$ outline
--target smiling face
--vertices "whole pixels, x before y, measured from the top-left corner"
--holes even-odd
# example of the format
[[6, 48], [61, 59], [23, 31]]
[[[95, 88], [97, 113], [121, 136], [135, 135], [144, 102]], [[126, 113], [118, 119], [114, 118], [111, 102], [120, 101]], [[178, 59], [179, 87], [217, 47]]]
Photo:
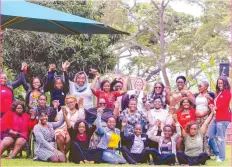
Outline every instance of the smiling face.
[[156, 94], [161, 94], [163, 90], [163, 88], [161, 84], [157, 83], [156, 83], [154, 87], [155, 93]]
[[38, 105], [41, 107], [45, 107], [46, 105], [46, 99], [47, 101], [46, 96], [42, 95], [41, 95], [38, 100]]
[[106, 108], [106, 103], [105, 99], [101, 98], [100, 97], [98, 104], [98, 108], [104, 108], [102, 109]]
[[184, 89], [185, 83], [183, 79], [179, 78], [176, 83], [177, 83], [177, 88], [180, 90]]
[[217, 84], [219, 89], [222, 91], [224, 88], [224, 84], [223, 80], [218, 80]]
[[139, 90], [143, 90], [143, 83], [142, 79], [137, 79], [135, 85], [135, 89], [141, 91]]
[[1, 86], [6, 85], [7, 79], [7, 78], [6, 74], [2, 74], [1, 72], [0, 77], [0, 84], [3, 85]]
[[55, 88], [59, 90], [61, 90], [63, 86], [63, 83], [61, 79], [56, 79], [55, 82]]
[[38, 78], [34, 78], [32, 82], [32, 85], [34, 89], [39, 89], [41, 85], [41, 83], [39, 79]]
[[160, 98], [156, 98], [158, 99], [155, 99], [153, 103], [154, 103], [155, 110], [156, 109], [160, 109], [162, 106], [162, 102]]
[[187, 99], [185, 99], [182, 104], [183, 109], [189, 109], [191, 105], [190, 104], [189, 100]]
[[198, 85], [198, 89], [199, 93], [203, 93], [207, 91], [208, 87], [208, 85], [207, 85], [202, 82]]
[[135, 112], [137, 109], [137, 104], [136, 100], [130, 100], [129, 103], [129, 108], [131, 112]]
[[190, 136], [196, 136], [198, 131], [198, 126], [195, 124], [193, 124], [190, 128], [189, 130]]
[[172, 129], [169, 127], [164, 127], [163, 131], [164, 129], [164, 136], [166, 139], [170, 139], [173, 134]]
[[67, 105], [70, 110], [71, 110], [75, 109], [76, 105], [76, 101], [72, 98], [68, 98], [66, 102]]
[[113, 89], [116, 91], [118, 91], [122, 90], [123, 86], [122, 84], [118, 82], [118, 83], [114, 85]]
[[41, 124], [45, 125], [48, 121], [48, 115], [44, 113], [41, 113], [39, 117], [39, 119], [41, 123]]
[[76, 81], [77, 85], [82, 86], [86, 83], [86, 75], [84, 74], [79, 74], [76, 79]]
[[103, 85], [103, 87], [102, 87], [104, 92], [109, 92], [110, 90], [110, 83], [109, 82], [105, 82]]
[[80, 134], [83, 134], [86, 130], [85, 123], [83, 122], [82, 121], [79, 125], [78, 130]]
[[110, 129], [114, 129], [116, 125], [116, 123], [115, 118], [111, 117], [110, 117], [107, 122], [107, 127]]
[[135, 128], [134, 132], [136, 136], [140, 136], [142, 133], [142, 126], [138, 124], [135, 126]]
[[17, 114], [21, 115], [23, 112], [23, 106], [21, 105], [17, 105], [15, 111]]

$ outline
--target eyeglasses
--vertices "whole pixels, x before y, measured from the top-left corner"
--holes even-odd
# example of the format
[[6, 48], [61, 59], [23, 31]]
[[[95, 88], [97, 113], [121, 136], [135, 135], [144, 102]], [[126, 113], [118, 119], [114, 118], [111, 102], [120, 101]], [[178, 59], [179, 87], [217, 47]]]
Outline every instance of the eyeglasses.
[[17, 109], [21, 109], [22, 110], [24, 108], [15, 108]]
[[76, 101], [70, 101], [72, 102], [67, 102], [67, 105], [72, 104]]
[[155, 87], [155, 89], [162, 89], [162, 87]]

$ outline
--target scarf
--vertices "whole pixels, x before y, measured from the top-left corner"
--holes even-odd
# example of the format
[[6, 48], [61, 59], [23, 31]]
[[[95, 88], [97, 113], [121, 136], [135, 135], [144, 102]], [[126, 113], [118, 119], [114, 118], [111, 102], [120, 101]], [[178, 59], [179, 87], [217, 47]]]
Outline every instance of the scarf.
[[77, 137], [76, 135], [77, 140], [81, 141], [85, 141], [87, 138], [86, 132], [84, 132], [82, 137], [78, 132]]
[[85, 91], [86, 90], [88, 85], [87, 86], [87, 81], [83, 86], [79, 86], [79, 85], [75, 83], [75, 87], [74, 85], [76, 91], [80, 93]]

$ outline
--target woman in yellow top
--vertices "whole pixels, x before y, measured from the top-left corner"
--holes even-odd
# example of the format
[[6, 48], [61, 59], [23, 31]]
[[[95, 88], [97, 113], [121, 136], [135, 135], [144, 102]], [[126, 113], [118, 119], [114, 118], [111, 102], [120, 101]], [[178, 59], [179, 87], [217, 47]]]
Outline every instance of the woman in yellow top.
[[127, 162], [118, 152], [116, 149], [117, 149], [121, 138], [120, 137], [120, 130], [116, 128], [115, 129], [116, 121], [114, 117], [109, 117], [107, 121], [107, 126], [104, 128], [102, 127], [101, 122], [101, 114], [100, 109], [97, 114], [97, 120], [96, 122], [98, 133], [102, 135], [101, 139], [98, 145], [98, 148], [100, 148], [104, 150], [102, 156], [103, 161], [104, 161], [111, 164], [126, 164]]

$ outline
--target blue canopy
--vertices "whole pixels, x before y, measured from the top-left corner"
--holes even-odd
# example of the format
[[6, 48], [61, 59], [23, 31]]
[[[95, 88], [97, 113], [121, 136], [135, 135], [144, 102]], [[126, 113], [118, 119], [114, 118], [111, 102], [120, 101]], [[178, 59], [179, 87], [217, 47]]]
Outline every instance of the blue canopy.
[[120, 31], [109, 26], [103, 23], [81, 17], [63, 12], [35, 4], [24, 1], [10, 1], [2, 0], [1, 3], [1, 23], [2, 29], [9, 28], [14, 29], [34, 31], [43, 32], [55, 33], [64, 34], [128, 34], [128, 33]]

